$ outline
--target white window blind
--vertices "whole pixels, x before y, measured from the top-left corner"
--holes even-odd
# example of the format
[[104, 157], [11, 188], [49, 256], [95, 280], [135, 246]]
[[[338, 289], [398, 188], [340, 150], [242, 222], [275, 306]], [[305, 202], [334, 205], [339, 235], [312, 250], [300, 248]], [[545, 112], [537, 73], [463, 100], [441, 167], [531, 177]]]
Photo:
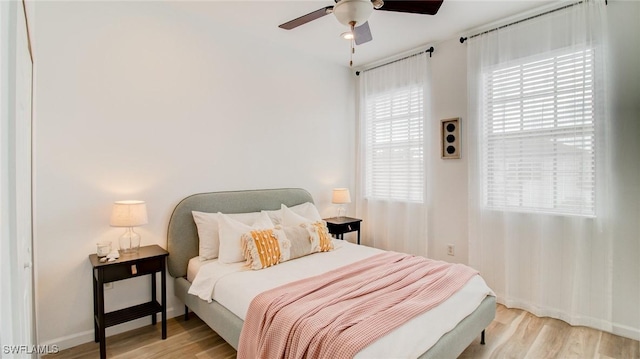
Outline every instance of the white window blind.
[[369, 198], [418, 202], [423, 202], [424, 180], [423, 148], [424, 112], [423, 85], [416, 84], [370, 95], [365, 100], [365, 169], [366, 175], [365, 196]]
[[483, 198], [486, 206], [493, 209], [589, 216], [595, 216], [595, 142], [594, 57], [592, 48], [581, 51], [566, 52], [500, 66], [484, 73], [483, 80], [484, 119], [483, 128]]

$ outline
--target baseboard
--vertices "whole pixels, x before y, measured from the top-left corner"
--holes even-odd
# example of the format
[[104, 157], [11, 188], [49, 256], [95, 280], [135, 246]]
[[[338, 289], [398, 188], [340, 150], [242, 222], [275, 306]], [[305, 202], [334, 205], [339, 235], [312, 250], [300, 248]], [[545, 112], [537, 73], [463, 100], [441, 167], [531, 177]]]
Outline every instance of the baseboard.
[[[57, 345], [60, 350], [66, 349], [90, 342], [94, 342], [94, 329], [54, 339], [39, 344], [44, 346], [49, 345]], [[107, 337], [142, 327], [150, 325], [149, 317], [145, 317], [111, 327], [106, 329], [106, 335]], [[172, 307], [167, 309], [167, 319], [179, 316], [184, 315], [184, 309], [176, 310]], [[161, 319], [161, 313], [156, 314], [159, 326]]]
[[640, 341], [640, 329], [614, 323], [613, 326], [613, 334], [617, 335], [638, 341]]

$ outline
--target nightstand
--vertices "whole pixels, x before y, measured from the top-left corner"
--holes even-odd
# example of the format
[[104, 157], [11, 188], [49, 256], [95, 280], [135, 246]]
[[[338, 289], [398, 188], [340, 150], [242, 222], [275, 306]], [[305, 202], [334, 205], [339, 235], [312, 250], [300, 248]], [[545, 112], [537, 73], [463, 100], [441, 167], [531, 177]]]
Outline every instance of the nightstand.
[[363, 221], [360, 219], [348, 217], [333, 217], [331, 218], [325, 218], [324, 220], [327, 224], [328, 231], [337, 238], [343, 240], [344, 238], [344, 233], [352, 232], [357, 230], [357, 244], [360, 244], [360, 223]]
[[[150, 315], [152, 324], [156, 325], [156, 313], [162, 313], [162, 339], [166, 339], [166, 258], [169, 253], [157, 245], [140, 247], [138, 253], [122, 255], [115, 262], [101, 262], [95, 253], [89, 256], [93, 269], [94, 323], [95, 342], [100, 342], [100, 359], [106, 358], [106, 339], [105, 332], [106, 328], [112, 326]], [[151, 275], [151, 298], [149, 302], [107, 313], [104, 312], [104, 284], [140, 276]], [[159, 271], [161, 276], [161, 305], [156, 299], [156, 275]]]

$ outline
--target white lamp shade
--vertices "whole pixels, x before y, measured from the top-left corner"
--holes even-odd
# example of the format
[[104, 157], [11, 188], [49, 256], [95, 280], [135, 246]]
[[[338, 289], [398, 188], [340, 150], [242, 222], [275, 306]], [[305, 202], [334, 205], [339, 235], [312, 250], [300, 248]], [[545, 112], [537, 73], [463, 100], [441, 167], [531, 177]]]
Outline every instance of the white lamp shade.
[[341, 0], [333, 7], [333, 12], [338, 21], [344, 25], [350, 25], [351, 22], [355, 22], [355, 26], [360, 25], [367, 21], [373, 10], [373, 5], [370, 0]]
[[350, 193], [348, 188], [335, 188], [333, 190], [332, 203], [337, 204], [342, 204], [351, 203]]
[[110, 225], [114, 227], [134, 227], [143, 225], [148, 223], [148, 219], [145, 201], [126, 200], [128, 201], [118, 201], [114, 202], [110, 220]]

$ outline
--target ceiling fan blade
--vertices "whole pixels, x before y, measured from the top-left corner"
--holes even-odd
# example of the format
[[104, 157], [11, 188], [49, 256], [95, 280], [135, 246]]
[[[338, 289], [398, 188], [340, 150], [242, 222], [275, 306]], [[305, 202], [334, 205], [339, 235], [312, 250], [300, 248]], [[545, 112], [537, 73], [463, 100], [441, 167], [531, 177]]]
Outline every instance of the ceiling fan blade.
[[333, 6], [328, 6], [297, 18], [288, 22], [279, 25], [279, 27], [288, 30], [290, 30], [304, 24], [317, 19], [326, 15], [331, 12], [329, 10], [333, 9]]
[[435, 15], [438, 11], [444, 0], [415, 0], [411, 1], [393, 0], [385, 0], [383, 6], [379, 10], [400, 12], [433, 15]]
[[359, 45], [368, 42], [372, 40], [372, 36], [368, 22], [366, 22], [361, 25], [354, 28], [354, 40], [356, 45]]

